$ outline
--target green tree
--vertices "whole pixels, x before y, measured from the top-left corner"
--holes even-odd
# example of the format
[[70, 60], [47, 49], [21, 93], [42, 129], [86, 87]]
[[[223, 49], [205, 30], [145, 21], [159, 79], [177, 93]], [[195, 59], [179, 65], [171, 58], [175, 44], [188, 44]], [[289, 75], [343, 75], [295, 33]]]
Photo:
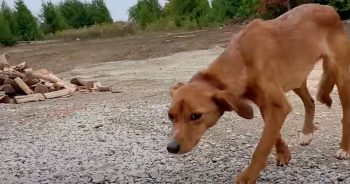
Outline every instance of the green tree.
[[158, 0], [139, 0], [136, 5], [132, 6], [128, 11], [129, 11], [129, 20], [135, 22], [143, 28], [152, 23], [158, 21], [162, 14], [162, 10]]
[[87, 8], [88, 5], [85, 2], [85, 4], [77, 0], [65, 0], [65, 1], [59, 4], [59, 9], [61, 14], [64, 18], [66, 22], [70, 27], [75, 28], [80, 28], [86, 26], [92, 25], [93, 23], [90, 19], [88, 15]]
[[20, 40], [28, 41], [33, 40], [37, 40], [41, 38], [41, 35], [36, 18], [34, 17], [30, 11], [26, 6], [23, 1], [24, 0], [16, 0], [15, 3], [15, 18], [18, 25], [18, 33]]
[[231, 19], [234, 17], [245, 17], [254, 16], [256, 11], [256, 9], [260, 2], [259, 0], [212, 0], [212, 11], [211, 9], [212, 14], [211, 14], [214, 20], [221, 23], [225, 21], [226, 20]]
[[91, 4], [89, 6], [89, 16], [93, 24], [111, 23], [113, 22], [113, 19], [112, 19], [109, 11], [105, 4], [104, 0], [92, 0]]
[[16, 42], [13, 35], [11, 31], [9, 22], [7, 21], [3, 15], [0, 15], [0, 43], [4, 45], [9, 46], [14, 45]]
[[43, 2], [42, 5], [41, 14], [40, 16], [42, 20], [42, 24], [41, 27], [44, 34], [52, 33], [56, 33], [57, 31], [61, 31], [67, 28], [68, 27], [63, 17], [58, 10], [58, 9], [51, 1], [49, 2]]
[[210, 8], [208, 0], [169, 0], [166, 6], [166, 15], [174, 18], [175, 24], [178, 26], [182, 26], [187, 22], [192, 22], [198, 25], [199, 26], [205, 26], [209, 23], [208, 21], [208, 17], [210, 10]]
[[15, 40], [17, 39], [18, 29], [18, 25], [15, 17], [14, 12], [6, 3], [5, 1], [2, 1], [1, 6], [0, 13], [3, 17], [8, 23], [10, 27], [11, 32]]

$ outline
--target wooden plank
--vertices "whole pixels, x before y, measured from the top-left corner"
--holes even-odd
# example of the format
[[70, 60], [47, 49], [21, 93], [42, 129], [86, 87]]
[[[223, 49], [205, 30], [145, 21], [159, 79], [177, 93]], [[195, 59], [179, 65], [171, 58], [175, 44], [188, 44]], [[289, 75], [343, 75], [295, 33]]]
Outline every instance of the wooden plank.
[[21, 78], [18, 77], [13, 80], [18, 84], [18, 85], [27, 95], [34, 94], [34, 93], [29, 87]]
[[62, 90], [50, 92], [49, 93], [45, 93], [43, 94], [46, 99], [50, 99], [55, 98], [62, 97], [70, 94], [70, 90], [66, 89], [62, 89]]
[[20, 103], [33, 102], [41, 101], [45, 100], [45, 98], [42, 94], [38, 93], [39, 94], [35, 94], [20, 96], [16, 96], [14, 97], [15, 103], [20, 104]]

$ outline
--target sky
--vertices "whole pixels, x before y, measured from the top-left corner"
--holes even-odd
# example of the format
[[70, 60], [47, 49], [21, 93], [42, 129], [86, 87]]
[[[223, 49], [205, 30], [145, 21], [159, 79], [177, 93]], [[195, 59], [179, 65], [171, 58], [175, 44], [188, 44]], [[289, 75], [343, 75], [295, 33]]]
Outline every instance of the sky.
[[[105, 0], [107, 7], [108, 8], [110, 12], [112, 17], [115, 21], [124, 20], [124, 21], [128, 19], [128, 15], [127, 12], [129, 8], [133, 5], [137, 3], [137, 0]], [[35, 16], [37, 16], [40, 12], [42, 0], [24, 0], [25, 3]], [[16, 0], [4, 0], [12, 7], [13, 7], [14, 1]], [[64, 0], [50, 0], [54, 3], [58, 3]], [[160, 4], [163, 5], [165, 4], [165, 0], [159, 0]], [[79, 0], [82, 1], [86, 1], [88, 2], [92, 0]]]

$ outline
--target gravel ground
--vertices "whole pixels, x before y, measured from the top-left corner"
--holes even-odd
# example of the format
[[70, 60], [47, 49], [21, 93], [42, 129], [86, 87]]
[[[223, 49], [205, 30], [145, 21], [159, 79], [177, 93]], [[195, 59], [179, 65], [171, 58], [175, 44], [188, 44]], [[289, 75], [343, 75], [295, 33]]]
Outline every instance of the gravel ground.
[[[168, 89], [174, 82], [187, 80], [196, 71], [205, 66], [223, 50], [215, 47], [214, 49], [180, 53], [162, 58], [137, 61], [122, 61], [78, 67], [60, 75], [66, 78], [74, 76], [99, 80], [121, 91], [121, 93], [100, 93], [78, 94], [69, 98], [19, 105], [0, 105], [0, 183], [8, 184], [31, 183], [161, 183], [232, 183], [234, 176], [248, 164], [252, 153], [259, 138], [263, 125], [261, 117], [256, 108], [254, 120], [244, 120], [233, 113], [226, 113], [218, 124], [206, 133], [198, 147], [188, 154], [180, 156], [168, 154], [165, 148], [172, 127], [167, 118], [166, 113], [169, 102]], [[295, 110], [290, 113], [282, 132], [290, 147], [293, 157], [288, 167], [275, 167], [274, 154], [271, 155], [267, 169], [262, 172], [258, 183], [350, 183], [350, 161], [339, 161], [333, 157], [339, 145], [341, 110], [336, 90], [333, 94], [334, 105], [331, 110], [317, 103], [315, 120], [321, 129], [317, 132], [311, 145], [304, 147], [298, 145], [298, 133], [303, 123], [303, 105], [296, 95], [289, 93], [288, 97]], [[318, 65], [309, 78], [310, 90], [314, 97], [320, 71]]]

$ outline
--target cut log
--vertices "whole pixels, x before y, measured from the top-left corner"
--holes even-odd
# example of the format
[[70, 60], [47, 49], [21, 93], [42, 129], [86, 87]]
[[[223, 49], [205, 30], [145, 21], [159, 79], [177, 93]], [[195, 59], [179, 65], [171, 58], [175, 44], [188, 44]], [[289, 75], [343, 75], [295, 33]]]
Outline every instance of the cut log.
[[38, 83], [40, 84], [38, 84], [35, 86], [34, 93], [48, 93], [49, 91], [48, 87], [46, 85], [42, 84]]
[[62, 97], [70, 94], [70, 91], [67, 89], [63, 89], [61, 90], [52, 92], [46, 93], [43, 94], [46, 99], [50, 99], [55, 98]]
[[4, 68], [9, 66], [9, 64], [7, 60], [9, 59], [9, 55], [6, 53], [2, 54], [0, 54], [0, 70], [3, 70]]
[[97, 89], [98, 91], [103, 92], [107, 92], [111, 91], [111, 87], [103, 86], [98, 86]]
[[20, 104], [18, 103], [33, 102], [41, 101], [45, 100], [45, 98], [42, 94], [38, 93], [39, 94], [35, 94], [20, 96], [16, 96], [14, 97], [15, 103]]
[[17, 78], [18, 77], [23, 78], [24, 76], [24, 74], [20, 72], [16, 71], [7, 71], [3, 73], [6, 73], [4, 74], [8, 76], [8, 78], [13, 79]]
[[7, 79], [4, 81], [4, 85], [9, 84], [11, 85], [13, 89], [17, 92], [21, 92], [22, 90], [21, 89], [16, 82], [12, 79]]
[[6, 74], [4, 72], [0, 72], [0, 85], [4, 84], [4, 81], [8, 78]]
[[63, 81], [62, 79], [55, 75], [51, 73], [47, 73], [45, 70], [41, 69], [41, 70], [33, 72], [33, 76], [37, 78], [41, 79], [54, 83]]
[[61, 81], [56, 83], [57, 86], [62, 87], [69, 90], [71, 93], [74, 93], [77, 89], [76, 85], [73, 84], [68, 81]]
[[85, 84], [86, 82], [78, 78], [72, 78], [70, 81], [71, 83], [76, 85], [79, 86], [85, 86]]
[[9, 97], [6, 95], [1, 95], [0, 93], [0, 103], [10, 103], [11, 101], [10, 97]]
[[28, 66], [26, 62], [22, 62], [24, 63], [21, 63], [15, 66], [14, 69], [18, 71], [22, 71], [27, 68], [28, 68]]
[[29, 87], [21, 78], [18, 77], [13, 80], [18, 84], [18, 85], [27, 95], [34, 94], [34, 93]]
[[34, 78], [33, 73], [29, 71], [25, 72], [23, 79], [23, 80], [28, 86], [32, 86], [40, 82], [41, 81], [37, 78]]
[[4, 93], [7, 94], [15, 94], [16, 92], [16, 91], [10, 84], [6, 84], [2, 86], [2, 91], [6, 92]]

